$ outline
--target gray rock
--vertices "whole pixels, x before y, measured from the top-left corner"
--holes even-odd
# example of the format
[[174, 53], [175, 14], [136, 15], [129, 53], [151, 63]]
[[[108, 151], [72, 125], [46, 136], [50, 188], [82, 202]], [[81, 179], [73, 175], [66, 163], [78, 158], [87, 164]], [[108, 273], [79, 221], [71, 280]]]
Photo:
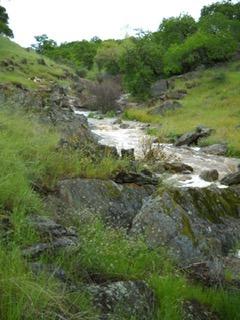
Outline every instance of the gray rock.
[[122, 119], [120, 118], [116, 119], [113, 123], [113, 125], [117, 125], [115, 124], [119, 125], [123, 123]]
[[131, 224], [133, 219], [139, 211], [145, 198], [147, 198], [156, 189], [152, 186], [145, 186], [141, 187], [133, 184], [127, 184], [121, 185], [109, 180], [85, 179], [61, 180], [57, 185], [55, 195], [49, 195], [47, 201], [48, 204], [54, 207], [52, 209], [60, 219], [64, 221], [64, 223], [70, 223], [71, 219], [76, 223], [87, 214], [102, 218], [104, 222], [116, 227], [124, 227], [128, 228]]
[[112, 319], [112, 314], [122, 319], [129, 319], [133, 314], [135, 319], [142, 320], [146, 320], [153, 319], [154, 313], [155, 300], [153, 292], [147, 285], [144, 281], [120, 281], [108, 284], [102, 285], [96, 285], [88, 286], [87, 290], [93, 297], [93, 304], [101, 311], [102, 315], [104, 315], [103, 319]]
[[233, 173], [226, 176], [221, 180], [221, 183], [228, 186], [235, 185], [236, 185], [240, 184], [240, 171]]
[[77, 241], [69, 238], [67, 237], [61, 237], [51, 242], [45, 243], [41, 243], [35, 244], [23, 250], [22, 249], [22, 254], [25, 258], [32, 259], [39, 258], [42, 254], [46, 254], [46, 253], [50, 254], [56, 252], [56, 250], [61, 249], [66, 249], [70, 247], [74, 247], [77, 245]]
[[219, 320], [222, 318], [218, 314], [211, 310], [210, 306], [205, 305], [201, 303], [197, 300], [192, 300], [185, 300], [183, 303], [183, 308], [182, 306], [183, 314], [183, 320]]
[[66, 237], [77, 238], [77, 234], [74, 228], [67, 228], [59, 224], [54, 221], [47, 218], [48, 217], [38, 216], [33, 215], [29, 217], [30, 226], [31, 225], [39, 232], [42, 237], [52, 240], [57, 238]]
[[226, 144], [213, 144], [215, 145], [211, 145], [206, 147], [201, 148], [201, 152], [205, 152], [204, 153], [216, 155], [223, 156], [227, 154], [228, 148]]
[[169, 87], [168, 81], [163, 79], [161, 79], [154, 83], [151, 87], [151, 95], [154, 97], [159, 97], [159, 96], [167, 91]]
[[201, 126], [198, 126], [195, 130], [194, 132], [190, 132], [186, 133], [176, 140], [178, 141], [175, 142], [175, 146], [181, 146], [185, 145], [189, 146], [195, 144], [197, 144], [199, 139], [207, 137], [213, 132], [213, 130], [209, 128]]
[[182, 108], [182, 106], [178, 101], [168, 100], [164, 102], [161, 105], [154, 108], [149, 111], [148, 113], [152, 115], [162, 115], [168, 111], [170, 111]]
[[151, 196], [149, 200], [144, 202], [141, 210], [136, 216], [133, 221], [132, 228], [132, 233], [137, 234], [144, 234], [148, 245], [152, 248], [162, 246], [167, 246], [170, 254], [181, 264], [185, 264], [214, 256], [226, 254], [240, 238], [240, 221], [239, 217], [240, 213], [240, 189], [236, 188], [220, 189], [216, 187], [206, 188], [169, 188], [165, 187], [158, 197]]
[[224, 262], [225, 258], [223, 257], [214, 257], [210, 260], [206, 261], [202, 261], [195, 263], [193, 263], [183, 268], [183, 270], [186, 275], [188, 279], [193, 280], [197, 282], [199, 282], [205, 286], [209, 287], [212, 286], [222, 286], [225, 280], [224, 277]]
[[92, 151], [97, 155], [109, 157], [111, 157], [117, 159], [119, 158], [119, 155], [116, 147], [110, 146], [99, 144], [98, 145], [94, 144], [92, 146], [96, 148]]
[[219, 176], [219, 174], [217, 170], [215, 169], [211, 170], [205, 170], [201, 172], [200, 177], [202, 179], [206, 181], [211, 182], [218, 180]]
[[147, 185], [158, 185], [158, 180], [157, 178], [152, 176], [146, 175], [144, 173], [140, 173], [132, 172], [121, 171], [115, 176], [114, 181], [117, 183], [122, 184], [129, 183], [133, 183], [140, 186]]
[[127, 129], [131, 126], [129, 124], [125, 123], [121, 123], [119, 127], [122, 129]]
[[168, 171], [172, 173], [189, 173], [193, 172], [193, 168], [190, 166], [186, 164], [179, 162], [166, 162], [162, 164], [164, 165], [163, 166], [164, 170]]

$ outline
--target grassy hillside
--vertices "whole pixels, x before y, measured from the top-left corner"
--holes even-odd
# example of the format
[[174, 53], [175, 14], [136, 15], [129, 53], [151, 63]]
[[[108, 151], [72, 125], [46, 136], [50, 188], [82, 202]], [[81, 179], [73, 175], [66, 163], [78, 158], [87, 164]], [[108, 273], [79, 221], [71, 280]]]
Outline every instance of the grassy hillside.
[[[35, 190], [53, 190], [54, 185], [61, 179], [78, 177], [89, 178], [109, 179], [116, 170], [129, 168], [128, 160], [117, 160], [109, 157], [93, 160], [81, 150], [56, 149], [60, 136], [57, 131], [36, 121], [30, 114], [15, 113], [11, 110], [0, 108], [0, 145], [1, 149], [0, 164], [0, 288], [1, 295], [0, 308], [0, 319], [7, 320], [58, 319], [87, 320], [101, 319], [89, 296], [81, 290], [74, 292], [53, 275], [42, 272], [37, 276], [32, 272], [31, 266], [22, 255], [22, 249], [41, 241], [40, 235], [29, 223], [28, 216], [34, 214], [52, 217], [52, 211], [46, 208], [44, 197]], [[201, 285], [190, 283], [168, 258], [163, 250], [149, 250], [145, 243], [140, 239], [131, 238], [124, 230], [118, 230], [106, 227], [98, 219], [91, 221], [80, 221], [75, 227], [81, 244], [74, 253], [60, 251], [52, 255], [42, 257], [39, 262], [51, 265], [64, 270], [68, 279], [82, 288], [85, 284], [83, 275], [92, 270], [97, 274], [127, 280], [143, 279], [154, 291], [156, 298], [156, 313], [153, 320], [182, 320], [182, 306], [184, 301], [193, 299], [209, 306], [211, 310], [215, 311], [222, 315], [222, 319], [236, 319], [240, 312], [239, 294], [226, 291], [222, 289], [204, 288]], [[46, 65], [39, 63], [41, 57], [32, 52], [28, 52], [5, 38], [0, 38], [0, 62], [1, 67], [0, 83], [17, 83], [31, 88], [38, 85], [46, 84], [50, 81], [61, 81], [68, 70], [44, 58]], [[164, 125], [167, 134], [181, 132], [188, 128], [184, 124], [184, 115], [170, 114], [163, 118], [148, 117], [147, 110], [128, 110], [128, 117], [138, 117], [158, 123], [168, 120]], [[199, 81], [203, 83], [190, 91], [188, 96], [184, 101], [183, 113], [188, 111], [190, 122], [195, 116], [190, 113], [195, 106], [197, 92], [203, 96], [207, 86], [208, 90], [220, 90], [222, 84], [214, 80], [212, 89], [208, 89], [212, 75], [205, 73]], [[116, 312], [111, 319], [127, 319]], [[42, 79], [41, 83], [36, 83], [29, 79], [35, 76]], [[14, 62], [6, 66], [1, 64], [5, 60]], [[234, 95], [233, 90], [227, 96], [229, 100]], [[177, 86], [184, 86], [184, 81], [178, 81]], [[227, 77], [233, 81], [228, 70]], [[236, 84], [236, 92], [238, 79], [233, 77]], [[198, 117], [196, 123], [202, 123]], [[174, 127], [174, 120], [179, 126]], [[221, 82], [226, 78], [220, 76]], [[193, 121], [188, 127], [194, 126]], [[203, 119], [209, 120], [207, 116]], [[137, 319], [133, 316], [131, 320]]]
[[[78, 150], [57, 152], [55, 146], [59, 138], [58, 133], [51, 130], [20, 113], [15, 115], [7, 111], [0, 111], [0, 116], [2, 124], [0, 132], [0, 144], [2, 152], [0, 158], [1, 171], [0, 176], [0, 210], [1, 214], [0, 225], [1, 234], [0, 239], [0, 289], [1, 293], [0, 312], [0, 319], [17, 320], [23, 317], [30, 320], [35, 319], [57, 319], [54, 314], [61, 314], [66, 318], [75, 320], [84, 319], [99, 319], [98, 312], [92, 305], [90, 299], [81, 292], [70, 292], [56, 279], [51, 275], [41, 274], [38, 278], [30, 271], [29, 266], [21, 255], [21, 249], [39, 241], [39, 235], [29, 224], [27, 218], [29, 214], [35, 213], [45, 215], [52, 215], [45, 211], [42, 199], [32, 188], [35, 183], [50, 187], [58, 180], [65, 177], [89, 177], [108, 178], [117, 167], [124, 164], [113, 159], [103, 158], [101, 162], [95, 163], [84, 157]], [[191, 284], [175, 268], [168, 260], [164, 252], [149, 250], [142, 240], [131, 238], [123, 231], [104, 227], [99, 220], [89, 224], [87, 222], [77, 227], [81, 245], [75, 254], [60, 252], [53, 257], [43, 257], [43, 261], [47, 261], [66, 271], [67, 276], [81, 284], [81, 275], [88, 270], [95, 270], [97, 274], [117, 276], [121, 279], [143, 279], [152, 287], [156, 295], [156, 314], [154, 319], [175, 320], [182, 320], [182, 302], [186, 299], [195, 299], [210, 306], [212, 310], [219, 312], [226, 319], [236, 319], [239, 312], [239, 294], [229, 292], [219, 289], [205, 289], [198, 285]], [[4, 220], [8, 220], [12, 231], [7, 236], [4, 227]], [[117, 315], [111, 319], [122, 319], [125, 317]]]
[[[17, 44], [4, 37], [0, 36], [0, 83], [8, 83], [21, 84], [27, 87], [32, 88], [36, 87], [41, 84], [42, 85], [46, 84], [50, 81], [64, 82], [69, 81], [68, 79], [69, 75], [73, 73], [71, 69], [65, 66], [60, 65], [55, 63], [49, 59], [40, 55], [36, 54], [34, 51], [30, 50], [29, 51], [21, 47]], [[33, 81], [34, 78], [38, 78], [38, 81]]]
[[[162, 125], [158, 131], [158, 135], [163, 137], [179, 135], [193, 129], [200, 124], [208, 126], [215, 129], [215, 133], [209, 138], [201, 143], [210, 144], [220, 142], [224, 142], [228, 143], [230, 155], [236, 155], [240, 156], [240, 97], [239, 93], [240, 81], [240, 62], [233, 62], [220, 67], [211, 68], [197, 73], [193, 80], [187, 80], [183, 77], [175, 81], [175, 89], [187, 89], [188, 94], [182, 101], [183, 108], [176, 111], [169, 112], [163, 116], [155, 116], [149, 114], [149, 108], [141, 109], [128, 109], [124, 115], [128, 118]], [[192, 89], [185, 88], [190, 84], [195, 85]]]

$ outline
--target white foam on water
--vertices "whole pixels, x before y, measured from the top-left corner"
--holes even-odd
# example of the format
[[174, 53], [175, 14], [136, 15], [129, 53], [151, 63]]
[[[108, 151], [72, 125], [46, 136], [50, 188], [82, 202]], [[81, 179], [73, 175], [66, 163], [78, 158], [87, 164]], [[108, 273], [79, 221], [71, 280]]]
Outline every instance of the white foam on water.
[[[169, 178], [166, 179], [181, 187], [205, 188], [213, 184], [220, 188], [228, 188], [218, 182], [208, 182], [200, 178], [200, 173], [204, 170], [211, 170], [216, 169], [219, 174], [219, 179], [221, 179], [228, 174], [237, 171], [237, 167], [240, 163], [240, 159], [230, 158], [202, 153], [200, 147], [176, 147], [171, 144], [153, 144], [153, 148], [160, 149], [166, 156], [168, 162], [177, 161], [190, 165], [194, 170], [193, 174], [186, 175], [180, 174], [174, 174]], [[120, 154], [121, 149], [129, 149], [134, 148], [136, 158], [141, 158], [143, 155], [143, 151], [144, 145], [149, 137], [145, 132], [146, 125], [135, 121], [124, 121], [125, 129], [121, 128], [116, 118], [105, 118], [101, 119], [93, 118], [87, 118], [92, 132], [97, 135], [101, 144], [116, 147]], [[86, 110], [75, 110], [75, 114], [81, 114], [88, 117], [91, 112]]]

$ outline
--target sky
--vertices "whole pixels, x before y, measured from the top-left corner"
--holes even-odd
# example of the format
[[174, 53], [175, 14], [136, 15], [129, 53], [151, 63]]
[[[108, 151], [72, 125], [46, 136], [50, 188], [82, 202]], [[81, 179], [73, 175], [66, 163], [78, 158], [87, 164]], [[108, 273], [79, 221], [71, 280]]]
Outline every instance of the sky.
[[135, 33], [134, 29], [142, 29], [146, 31], [156, 31], [162, 19], [173, 16], [177, 16], [183, 13], [190, 13], [194, 18], [198, 19], [202, 7], [217, 1], [209, 0], [107, 0], [0, 0], [0, 4], [6, 8], [10, 18], [10, 24], [15, 36], [14, 40], [21, 45], [26, 47], [35, 42], [34, 36], [43, 34], [47, 34], [49, 38], [53, 39], [59, 43], [85, 39], [90, 40], [92, 37], [97, 36], [102, 39], [108, 39], [112, 38], [117, 39], [124, 38], [126, 34], [131, 35]]

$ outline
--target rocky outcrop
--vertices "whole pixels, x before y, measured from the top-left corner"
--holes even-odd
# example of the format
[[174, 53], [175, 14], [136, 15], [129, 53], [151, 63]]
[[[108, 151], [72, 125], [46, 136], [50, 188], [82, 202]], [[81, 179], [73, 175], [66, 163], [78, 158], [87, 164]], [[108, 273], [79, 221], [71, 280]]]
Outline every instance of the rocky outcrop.
[[240, 192], [239, 188], [220, 189], [215, 187], [201, 189], [197, 188], [167, 189], [162, 191], [158, 197], [152, 196], [149, 200], [144, 203], [141, 210], [134, 219], [132, 229], [132, 233], [137, 234], [144, 234], [147, 242], [150, 247], [166, 246], [173, 257], [183, 264], [214, 256], [227, 254], [229, 251], [239, 239], [240, 223], [240, 200], [239, 196]]
[[48, 196], [47, 203], [57, 215], [59, 220], [64, 221], [69, 224], [72, 220], [76, 222], [86, 215], [88, 216], [101, 217], [106, 223], [116, 227], [121, 227], [130, 228], [133, 219], [139, 211], [145, 198], [147, 198], [156, 189], [152, 186], [139, 186], [135, 184], [124, 184], [122, 185], [110, 180], [84, 179], [74, 179], [72, 180], [64, 180], [59, 182], [56, 188], [56, 194]]
[[240, 170], [236, 172], [228, 175], [224, 177], [221, 181], [222, 184], [229, 186], [233, 185], [237, 185], [240, 184]]
[[154, 296], [152, 290], [148, 287], [146, 283], [142, 281], [120, 281], [101, 285], [92, 285], [87, 287], [87, 291], [92, 295], [94, 305], [100, 310], [102, 315], [102, 319], [111, 320], [113, 314], [117, 315], [123, 319], [129, 319], [133, 314], [135, 319], [142, 320], [146, 320], [153, 319], [154, 313], [154, 304], [155, 306]]
[[195, 130], [194, 132], [190, 132], [186, 133], [176, 140], [178, 141], [175, 142], [175, 146], [181, 146], [186, 145], [188, 146], [193, 145], [198, 143], [199, 139], [207, 137], [213, 132], [213, 130], [209, 128], [201, 126], [198, 126]]

